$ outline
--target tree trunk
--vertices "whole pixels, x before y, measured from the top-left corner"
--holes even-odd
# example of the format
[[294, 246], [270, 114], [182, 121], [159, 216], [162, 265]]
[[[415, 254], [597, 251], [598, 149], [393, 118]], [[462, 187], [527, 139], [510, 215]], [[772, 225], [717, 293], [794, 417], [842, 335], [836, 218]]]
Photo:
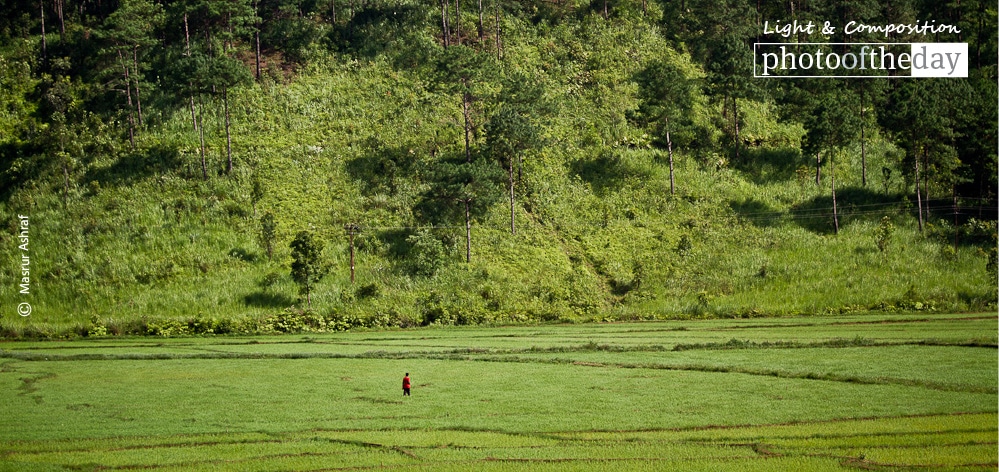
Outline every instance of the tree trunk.
[[952, 186], [953, 209], [954, 221], [954, 246], [955, 252], [958, 248], [959, 229], [958, 222], [958, 208], [957, 201], [956, 186]]
[[354, 242], [354, 238], [356, 227], [352, 225], [348, 225], [349, 242], [350, 250], [350, 278], [352, 285], [355, 281], [355, 257]]
[[139, 127], [143, 127], [143, 118], [139, 88], [139, 78], [138, 80], [139, 68], [137, 58], [137, 45], [133, 45], [133, 80], [135, 84], [137, 113]]
[[189, 57], [191, 53], [190, 50], [190, 37], [189, 30], [188, 17], [187, 13], [184, 13], [183, 17], [185, 37], [185, 55]]
[[[463, 99], [462, 103], [463, 107], [464, 127], [465, 141], [465, 147], [466, 161], [471, 163], [470, 150], [470, 136], [471, 132], [469, 111], [469, 96], [468, 92], [463, 92], [462, 95]], [[463, 84], [467, 87], [467, 83]]]
[[[190, 49], [190, 39], [187, 13], [183, 15], [185, 38], [185, 55], [189, 58], [191, 54]], [[195, 111], [195, 104], [193, 90], [189, 96], [189, 102], [193, 127], [196, 132], [198, 132], [199, 128], [198, 122]], [[193, 89], [193, 84], [189, 81], [189, 87]]]
[[455, 36], [456, 44], [461, 45], [460, 21], [460, 17], [459, 0], [455, 0], [455, 18], [454, 22], [455, 32]]
[[465, 218], [466, 232], [466, 262], [470, 264], [471, 258], [471, 234], [470, 227], [471, 229], [470, 212], [470, 199], [466, 198], [464, 201]]
[[733, 118], [735, 134], [735, 158], [738, 162], [740, 158], [740, 150], [741, 144], [739, 122], [739, 117], [737, 103], [737, 99], [734, 95], [732, 99], [733, 105]]
[[195, 105], [193, 93], [189, 97], [189, 101], [192, 119], [192, 124], [194, 131], [198, 132], [199, 128], [195, 112]]
[[227, 145], [227, 158], [228, 162], [227, 167], [227, 174], [232, 172], [233, 168], [232, 149], [232, 143], [230, 129], [230, 116], [227, 93], [227, 87], [223, 85], [222, 91], [224, 110], [225, 126]]
[[135, 148], [134, 133], [135, 122], [131, 91], [131, 81], [129, 75], [127, 63], [124, 59], [120, 49], [117, 49], [119, 60], [123, 68], [123, 75], [126, 86], [126, 90], [128, 110], [129, 131], [130, 145], [133, 150]]
[[603, 3], [603, 15], [605, 20], [608, 19], [609, 15], [608, 14], [608, 4], [607, 0], [604, 0]]
[[64, 3], [65, 0], [56, 0], [55, 3], [57, 15], [60, 23], [60, 44], [64, 43], [65, 27], [65, 23], [63, 11]]
[[509, 195], [510, 200], [511, 230], [511, 234], [516, 234], [515, 225], [515, 201], [514, 178], [514, 157], [510, 156], [508, 171]]
[[200, 123], [197, 127], [199, 131], [201, 160], [204, 180], [208, 180], [206, 157], [206, 152], [204, 135], [203, 116], [203, 98], [199, 96], [199, 118]]
[[47, 46], [45, 26], [44, 5], [44, 0], [39, 1], [40, 8], [41, 30], [41, 41], [43, 62], [47, 62]]
[[836, 196], [835, 178], [834, 155], [830, 160], [831, 174], [830, 172], [832, 195], [833, 212], [834, 222], [834, 234], [838, 234], [839, 227], [838, 220], [838, 216]]
[[443, 39], [443, 43], [445, 48], [449, 47], [450, 39], [450, 30], [448, 22], [448, 7], [447, 0], [441, 0], [442, 23]]
[[862, 183], [863, 187], [867, 187], [866, 149], [866, 138], [865, 127], [866, 129], [864, 118], [865, 118], [864, 95], [864, 82], [861, 80], [861, 94], [860, 99], [861, 103], [860, 114], [861, 146], [862, 168]]
[[669, 161], [670, 183], [671, 195], [675, 195], [674, 165], [674, 163], [670, 133], [669, 119], [665, 117], [666, 125], [666, 136], [668, 155]]
[[335, 0], [331, 0], [331, 4], [332, 22], [335, 26], [337, 20], [336, 15], [336, 4]]
[[928, 176], [929, 170], [928, 151], [928, 147], [924, 147], [924, 159], [923, 174], [922, 178], [923, 182], [923, 195], [925, 203], [924, 207], [925, 215], [925, 219], [928, 223], [930, 216], [929, 210], [930, 204], [930, 197], [928, 187]]
[[924, 231], [923, 230], [923, 224], [922, 201], [920, 190], [919, 156], [917, 155], [914, 160], [915, 162], [915, 187], [917, 199], [918, 227], [920, 232]]
[[66, 152], [66, 134], [65, 130], [60, 130], [59, 135], [59, 155], [62, 156], [62, 172], [63, 182], [62, 203], [64, 207], [69, 207], [69, 156]]
[[500, 11], [500, 7], [499, 0], [494, 0], [495, 18], [496, 19], [495, 26], [495, 39], [497, 56], [497, 60], [501, 60], [501, 37], [500, 18], [501, 20]]
[[821, 152], [817, 152], [816, 155], [816, 167], [815, 182], [817, 186], [821, 185], [821, 176], [820, 172], [821, 160]]
[[482, 0], [478, 0], [478, 38], [480, 42], [482, 41], [484, 36], [483, 13]]
[[[254, 36], [255, 44], [255, 78], [259, 81], [261, 76], [260, 47], [260, 22], [258, 12], [258, 2], [254, 0], [253, 5], [254, 13], [257, 18], [255, 22]], [[333, 22], [335, 25], [335, 1], [330, 1], [333, 5]]]
[[64, 207], [68, 207], [69, 178], [69, 171], [68, 167], [69, 163], [69, 157], [64, 150], [64, 146], [60, 145], [63, 160], [64, 180]]
[[647, 0], [642, 0], [642, 6], [643, 16], [647, 16]]

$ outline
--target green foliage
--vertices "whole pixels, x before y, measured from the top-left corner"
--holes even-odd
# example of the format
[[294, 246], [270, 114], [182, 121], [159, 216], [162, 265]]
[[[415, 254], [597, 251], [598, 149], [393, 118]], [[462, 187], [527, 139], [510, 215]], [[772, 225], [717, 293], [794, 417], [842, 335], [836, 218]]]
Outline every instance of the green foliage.
[[296, 234], [290, 245], [292, 258], [291, 273], [292, 278], [300, 287], [299, 293], [306, 295], [310, 309], [311, 307], [311, 294], [317, 283], [325, 276], [329, 269], [327, 264], [322, 258], [323, 245], [322, 241], [315, 238], [314, 234], [310, 231], [303, 230]]
[[895, 231], [895, 228], [891, 220], [888, 216], [884, 216], [875, 231], [875, 241], [880, 252], [886, 252], [891, 241], [892, 236]]
[[[133, 0], [65, 11], [66, 34], [56, 34], [57, 3], [46, 3], [47, 50], [42, 56], [38, 7], [12, 3], [0, 24], [0, 221], [7, 222], [0, 243], [13, 246], [17, 214], [32, 216], [32, 263], [39, 281], [32, 319], [8, 321], [11, 331], [57, 337], [87, 331], [92, 313], [115, 321], [92, 325], [108, 334], [190, 331], [190, 318], [204, 312], [255, 333], [260, 322], [296, 303], [287, 244], [301, 227], [310, 228], [332, 270], [304, 292], [317, 313], [410, 327], [431, 318], [440, 324], [647, 319], [693, 316], [772, 316], [872, 310], [986, 310], [994, 306], [995, 229], [985, 211], [995, 200], [995, 43], [992, 10], [918, 3], [894, 10], [868, 2], [847, 5], [805, 4], [795, 10], [800, 20], [855, 16], [873, 23], [957, 14], [978, 60], [966, 81], [907, 80], [886, 88], [872, 81], [762, 83], [750, 78], [750, 45], [760, 33], [754, 19], [786, 16], [780, 5], [733, 1], [639, 2], [599, 2], [502, 3], [499, 21], [486, 10], [484, 37], [475, 38], [475, 2], [461, 4], [461, 44], [443, 48], [439, 5], [417, 1], [374, 2], [206, 1], [165, 3]], [[958, 195], [959, 220], [952, 224], [951, 210], [932, 210], [930, 230], [920, 235], [907, 200], [917, 155], [932, 198]], [[827, 238], [830, 198], [809, 184], [818, 148], [827, 160], [835, 152], [841, 231], [837, 239]], [[348, 285], [346, 223], [357, 223], [356, 288]], [[883, 214], [896, 226], [887, 251], [874, 251], [871, 239]], [[861, 186], [861, 146], [850, 116], [864, 109], [865, 157], [871, 184]], [[671, 196], [664, 137], [668, 128], [681, 185]], [[9, 252], [0, 280], [17, 280], [16, 252]], [[252, 81], [258, 31], [261, 44], [261, 78]], [[469, 226], [471, 263], [457, 263]], [[905, 301], [899, 288], [913, 285], [919, 297]], [[15, 291], [4, 291], [0, 303], [19, 304]], [[235, 167], [227, 166], [230, 140]]]
[[407, 237], [406, 241], [410, 246], [409, 252], [410, 268], [413, 274], [432, 278], [445, 263], [447, 258], [447, 252], [443, 243], [428, 230], [421, 230]]
[[260, 221], [259, 241], [262, 249], [266, 252], [269, 261], [273, 256], [274, 241], [276, 237], [277, 224], [275, 216], [271, 211], [267, 211], [261, 216]]

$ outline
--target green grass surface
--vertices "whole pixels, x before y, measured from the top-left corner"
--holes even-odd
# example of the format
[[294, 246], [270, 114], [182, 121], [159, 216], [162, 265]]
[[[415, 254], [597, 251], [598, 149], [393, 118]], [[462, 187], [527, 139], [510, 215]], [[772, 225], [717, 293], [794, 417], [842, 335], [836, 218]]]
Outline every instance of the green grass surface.
[[[859, 470], [863, 469], [994, 470], [998, 464], [996, 315], [833, 315], [828, 317], [373, 331], [309, 336], [95, 339], [43, 342], [3, 342], [0, 350], [0, 470], [327, 470], [340, 468], [422, 470]], [[398, 383], [404, 371], [413, 374], [413, 397], [402, 398]]]

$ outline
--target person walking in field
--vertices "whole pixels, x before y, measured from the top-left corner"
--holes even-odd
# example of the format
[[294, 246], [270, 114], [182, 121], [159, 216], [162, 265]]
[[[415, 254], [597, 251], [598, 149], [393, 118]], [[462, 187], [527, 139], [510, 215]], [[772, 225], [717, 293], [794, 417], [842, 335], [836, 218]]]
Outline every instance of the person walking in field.
[[409, 376], [409, 373], [407, 372], [404, 377], [402, 382], [403, 394], [405, 396], [410, 396], [410, 392], [411, 384]]

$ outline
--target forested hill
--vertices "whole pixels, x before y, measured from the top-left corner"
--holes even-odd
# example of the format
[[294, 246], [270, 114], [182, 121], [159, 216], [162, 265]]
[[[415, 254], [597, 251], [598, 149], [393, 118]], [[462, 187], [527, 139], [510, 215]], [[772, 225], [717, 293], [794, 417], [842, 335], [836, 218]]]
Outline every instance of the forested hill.
[[[0, 198], [3, 335], [289, 331], [489, 322], [811, 314], [858, 310], [982, 310], [996, 307], [997, 10], [994, 2], [665, 0], [187, 0], [0, 0]], [[764, 23], [786, 22], [955, 25], [961, 32], [831, 35], [824, 42], [967, 42], [970, 75], [959, 79], [754, 79], [753, 43], [816, 39], [764, 34]]]

